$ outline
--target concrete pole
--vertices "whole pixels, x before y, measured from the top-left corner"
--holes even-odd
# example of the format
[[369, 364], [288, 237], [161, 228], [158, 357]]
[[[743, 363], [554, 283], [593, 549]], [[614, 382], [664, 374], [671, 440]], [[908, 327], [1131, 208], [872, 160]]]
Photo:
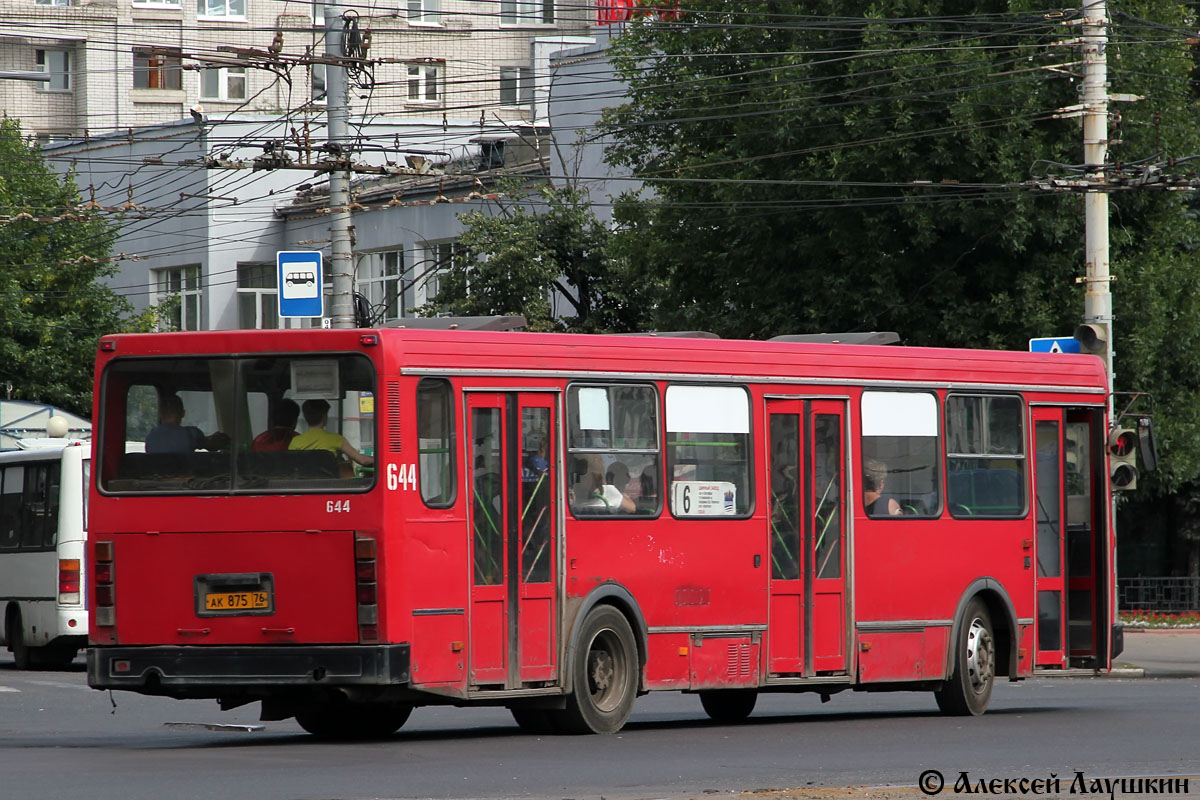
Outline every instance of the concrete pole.
[[[351, 220], [349, 191], [350, 171], [338, 169], [329, 173], [329, 211], [331, 242], [330, 270], [332, 287], [332, 297], [328, 314], [333, 328], [352, 328], [356, 326], [352, 293], [354, 265], [351, 238]], [[340, 63], [326, 65], [326, 77], [328, 142], [338, 146], [337, 155], [346, 158], [349, 165], [348, 100], [348, 84], [346, 70]], [[341, 59], [345, 56], [342, 11], [337, 0], [326, 0], [324, 7], [326, 32], [325, 53], [332, 58]]]
[[1112, 394], [1114, 383], [1113, 360], [1113, 326], [1109, 263], [1109, 220], [1108, 193], [1103, 189], [1107, 181], [1106, 168], [1108, 137], [1108, 91], [1106, 53], [1108, 34], [1107, 0], [1082, 0], [1084, 77], [1082, 102], [1084, 109], [1083, 119], [1085, 175], [1092, 187], [1085, 192], [1085, 302], [1083, 323], [1099, 326], [1105, 333], [1105, 360], [1109, 393], [1108, 406], [1110, 420], [1113, 411]]

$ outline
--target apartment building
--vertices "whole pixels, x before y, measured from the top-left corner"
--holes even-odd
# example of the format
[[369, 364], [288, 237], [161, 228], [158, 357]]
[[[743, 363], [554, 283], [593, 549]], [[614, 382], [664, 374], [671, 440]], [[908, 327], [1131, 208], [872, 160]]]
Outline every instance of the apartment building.
[[[0, 70], [45, 72], [49, 81], [0, 80], [0, 108], [43, 141], [84, 138], [201, 116], [213, 120], [240, 113], [311, 114], [324, 104], [326, 65], [313, 61], [325, 53], [325, 5], [311, 0], [0, 0]], [[595, 10], [587, 0], [341, 0], [343, 27], [375, 65], [351, 74], [351, 118], [404, 117], [429, 118], [479, 118], [487, 122], [528, 121], [536, 115], [535, 71], [566, 44], [582, 42], [595, 20]]]

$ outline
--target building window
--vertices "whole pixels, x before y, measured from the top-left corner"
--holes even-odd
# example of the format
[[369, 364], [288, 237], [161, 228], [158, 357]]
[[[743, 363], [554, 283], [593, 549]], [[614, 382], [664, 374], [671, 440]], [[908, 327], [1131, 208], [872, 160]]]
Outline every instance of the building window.
[[403, 316], [401, 278], [404, 273], [405, 258], [402, 250], [366, 254], [360, 259], [357, 280], [358, 291], [366, 300], [370, 308], [371, 324], [378, 324], [394, 320]]
[[505, 25], [519, 25], [544, 24], [549, 25], [555, 23], [555, 0], [501, 0], [501, 23]]
[[440, 24], [439, 13], [440, 0], [407, 0], [407, 21], [411, 24], [433, 25]]
[[323, 0], [314, 0], [311, 5], [311, 14], [314, 27], [325, 28], [326, 24], [324, 15], [325, 5]]
[[73, 5], [72, 0], [35, 0], [36, 5], [44, 6], [67, 7]]
[[182, 4], [182, 0], [132, 0], [133, 7], [159, 7], [180, 8]]
[[203, 18], [246, 18], [246, 0], [198, 0], [198, 17]]
[[134, 70], [134, 89], [177, 90], [182, 89], [181, 76], [181, 51], [173, 48], [133, 48]]
[[670, 385], [666, 390], [665, 403], [667, 473], [670, 479], [669, 494], [671, 513], [677, 517], [741, 516], [750, 513], [753, 497], [749, 469], [750, 447], [750, 418], [748, 393], [742, 387]]
[[947, 498], [951, 515], [957, 517], [1019, 517], [1025, 514], [1025, 457], [1022, 401], [1019, 396], [971, 396], [951, 395], [946, 402]]
[[272, 329], [280, 327], [280, 322], [277, 291], [277, 274], [276, 265], [272, 263], [238, 263], [237, 268], [237, 302], [239, 327], [243, 329]]
[[201, 70], [201, 99], [228, 101], [238, 101], [245, 100], [247, 96], [246, 73], [246, 67], [221, 67], [219, 68], [206, 68]]
[[568, 387], [567, 407], [568, 427], [568, 474], [569, 502], [572, 513], [578, 517], [603, 517], [611, 515], [656, 515], [659, 510], [660, 463], [658, 428], [658, 398], [654, 386], [625, 384], [603, 385], [573, 385]]
[[50, 74], [50, 80], [42, 85], [43, 91], [56, 92], [67, 92], [71, 90], [71, 53], [66, 50], [57, 50], [37, 49], [36, 54], [37, 71]]
[[499, 86], [500, 104], [507, 106], [528, 106], [532, 103], [533, 95], [533, 78], [532, 69], [525, 67], [500, 67]]
[[315, 102], [324, 103], [326, 100], [327, 89], [326, 88], [326, 73], [327, 65], [323, 64], [311, 64], [311, 99]]
[[439, 293], [440, 277], [452, 267], [459, 250], [458, 242], [447, 241], [429, 244], [417, 252], [423, 257], [413, 266], [411, 281], [413, 293], [413, 307], [418, 308], [436, 300]]
[[441, 98], [440, 84], [442, 68], [440, 64], [416, 63], [409, 63], [407, 70], [408, 77], [407, 88], [407, 98], [409, 102], [438, 102]]
[[158, 269], [151, 272], [156, 292], [155, 302], [162, 307], [165, 303], [166, 313], [160, 319], [160, 330], [200, 330], [201, 289], [200, 284], [200, 266], [189, 266]]
[[940, 511], [939, 476], [938, 405], [936, 395], [923, 392], [864, 391], [861, 400], [862, 439], [861, 443], [863, 504], [867, 516], [874, 518], [937, 517]]

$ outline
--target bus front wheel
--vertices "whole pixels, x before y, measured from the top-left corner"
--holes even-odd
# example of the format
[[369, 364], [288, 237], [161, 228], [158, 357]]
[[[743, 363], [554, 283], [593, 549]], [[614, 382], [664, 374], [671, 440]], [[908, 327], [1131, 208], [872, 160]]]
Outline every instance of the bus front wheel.
[[699, 692], [701, 703], [705, 712], [712, 720], [722, 723], [731, 723], [740, 722], [749, 717], [755, 707], [758, 693], [752, 689], [729, 689], [727, 690], [712, 690]]
[[633, 632], [625, 616], [612, 606], [600, 604], [590, 612], [583, 623], [570, 667], [573, 691], [567, 698], [565, 710], [547, 712], [556, 728], [565, 732], [609, 734], [621, 730], [630, 715], [637, 692], [639, 673], [639, 660]]
[[297, 723], [307, 732], [319, 738], [333, 740], [358, 740], [383, 738], [391, 735], [402, 727], [412, 712], [412, 706], [384, 704], [354, 704], [345, 703], [315, 705], [296, 714]]
[[994, 683], [996, 648], [990, 617], [982, 600], [976, 597], [968, 605], [955, 644], [954, 667], [951, 676], [935, 694], [938, 707], [944, 714], [958, 716], [975, 716], [984, 713], [989, 703]]

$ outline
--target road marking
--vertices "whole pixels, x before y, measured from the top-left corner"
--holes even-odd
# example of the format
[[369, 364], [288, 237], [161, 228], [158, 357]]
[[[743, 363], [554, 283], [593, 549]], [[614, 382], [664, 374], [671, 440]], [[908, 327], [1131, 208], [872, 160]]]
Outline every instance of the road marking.
[[16, 688], [5, 686], [0, 686], [0, 692], [14, 692], [18, 693], [22, 691]]
[[33, 685], [46, 686], [56, 688], [64, 688], [73, 689], [90, 690], [89, 686], [70, 683], [54, 681], [34, 680], [27, 680], [26, 682]]

